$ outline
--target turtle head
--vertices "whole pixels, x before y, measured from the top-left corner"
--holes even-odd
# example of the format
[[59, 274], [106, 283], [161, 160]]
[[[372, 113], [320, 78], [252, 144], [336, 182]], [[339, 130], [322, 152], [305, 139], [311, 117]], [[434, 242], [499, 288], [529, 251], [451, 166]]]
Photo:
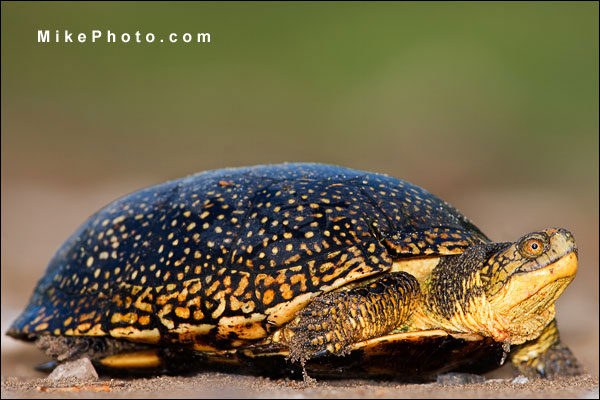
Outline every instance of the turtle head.
[[485, 263], [479, 273], [486, 297], [494, 314], [501, 318], [510, 337], [511, 344], [518, 344], [537, 337], [541, 331], [554, 317], [554, 303], [575, 276], [577, 269], [577, 248], [572, 234], [564, 229], [553, 228], [528, 234], [517, 241], [491, 255]]
[[537, 338], [554, 317], [554, 303], [575, 276], [577, 268], [577, 248], [572, 234], [564, 229], [552, 228], [526, 235], [514, 243], [487, 243], [471, 246], [462, 254], [443, 258], [422, 285], [423, 302], [420, 310], [414, 313], [413, 323], [415, 329], [446, 329], [459, 332], [473, 332], [493, 337], [497, 341], [519, 344]]

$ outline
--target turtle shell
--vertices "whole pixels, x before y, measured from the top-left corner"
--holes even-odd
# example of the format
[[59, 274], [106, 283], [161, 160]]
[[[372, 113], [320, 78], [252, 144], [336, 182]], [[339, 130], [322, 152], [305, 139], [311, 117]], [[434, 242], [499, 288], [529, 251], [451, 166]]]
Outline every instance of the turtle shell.
[[458, 254], [471, 244], [487, 241], [486, 236], [454, 208], [422, 188], [388, 176], [321, 164], [284, 164], [209, 171], [141, 190], [111, 203], [88, 219], [57, 252], [37, 286], [28, 306], [7, 333], [28, 340], [44, 334], [56, 335], [107, 336], [147, 343], [191, 343], [198, 351], [240, 346], [266, 336], [286, 322], [315, 296], [340, 287], [351, 281], [389, 270], [394, 259], [416, 256]]

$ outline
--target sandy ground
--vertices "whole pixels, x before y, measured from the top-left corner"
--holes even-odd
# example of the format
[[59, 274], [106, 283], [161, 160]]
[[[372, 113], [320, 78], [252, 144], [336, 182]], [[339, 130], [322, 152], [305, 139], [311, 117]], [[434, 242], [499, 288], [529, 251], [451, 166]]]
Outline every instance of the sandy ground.
[[[5, 331], [27, 302], [33, 288], [55, 250], [91, 213], [123, 194], [152, 182], [151, 178], [90, 188], [58, 186], [54, 183], [33, 182], [25, 183], [2, 179], [2, 321], [1, 353], [2, 397], [191, 397], [426, 397], [535, 397], [539, 398], [560, 397], [598, 398], [598, 221], [589, 219], [589, 208], [595, 204], [584, 204], [567, 209], [560, 207], [568, 200], [540, 191], [525, 193], [477, 193], [461, 196], [468, 200], [459, 207], [495, 240], [513, 240], [532, 229], [554, 226], [565, 226], [574, 232], [580, 251], [580, 265], [578, 276], [557, 303], [557, 316], [562, 339], [571, 349], [585, 367], [588, 375], [554, 381], [534, 380], [524, 383], [512, 383], [515, 375], [505, 368], [487, 375], [484, 383], [458, 385], [422, 384], [400, 384], [396, 382], [361, 381], [321, 381], [311, 387], [294, 380], [273, 380], [265, 378], [217, 373], [205, 373], [188, 377], [154, 377], [146, 379], [112, 380], [102, 376], [99, 382], [50, 382], [45, 380], [46, 375], [36, 372], [32, 367], [48, 360], [34, 345], [21, 343], [5, 336]], [[520, 201], [541, 204], [534, 215], [518, 205]], [[511, 215], [493, 214], [488, 210], [510, 210]], [[544, 219], [549, 215], [555, 215], [551, 222]]]
[[189, 377], [160, 377], [149, 379], [138, 379], [133, 381], [115, 380], [108, 380], [93, 382], [66, 381], [58, 383], [50, 383], [43, 379], [22, 381], [15, 379], [2, 379], [2, 397], [73, 398], [93, 397], [98, 398], [146, 398], [177, 397], [253, 398], [258, 397], [275, 398], [439, 398], [598, 398], [598, 378], [589, 375], [555, 381], [534, 380], [523, 384], [513, 383], [509, 380], [495, 381], [473, 384], [445, 385], [436, 383], [426, 384], [399, 384], [391, 382], [361, 381], [346, 381], [320, 382], [310, 385], [290, 380], [271, 380], [262, 378], [213, 373]]

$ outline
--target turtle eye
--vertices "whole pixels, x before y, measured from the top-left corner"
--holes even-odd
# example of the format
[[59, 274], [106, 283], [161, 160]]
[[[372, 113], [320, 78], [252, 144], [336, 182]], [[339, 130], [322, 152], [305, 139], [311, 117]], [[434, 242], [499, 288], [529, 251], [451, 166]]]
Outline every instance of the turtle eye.
[[529, 258], [534, 258], [538, 256], [543, 253], [545, 245], [543, 239], [540, 237], [534, 236], [536, 237], [531, 237], [526, 239], [520, 244], [519, 249], [522, 255]]

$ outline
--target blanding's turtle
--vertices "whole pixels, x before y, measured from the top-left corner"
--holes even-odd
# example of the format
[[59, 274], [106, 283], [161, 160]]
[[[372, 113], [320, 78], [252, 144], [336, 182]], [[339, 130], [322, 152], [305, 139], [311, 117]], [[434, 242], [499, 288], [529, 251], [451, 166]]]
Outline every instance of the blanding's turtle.
[[450, 370], [481, 372], [501, 365], [506, 357], [523, 373], [546, 377], [575, 374], [581, 369], [569, 349], [560, 342], [556, 325], [554, 302], [573, 279], [577, 268], [577, 248], [572, 234], [564, 229], [552, 228], [530, 233], [513, 242], [495, 243], [453, 207], [420, 187], [388, 176], [321, 164], [285, 164], [208, 171], [141, 190], [119, 199], [91, 216], [59, 249], [35, 289], [28, 306], [7, 332], [16, 338], [35, 342], [58, 362], [89, 356], [96, 367], [107, 372], [156, 371], [180, 373], [197, 368], [220, 368], [276, 375], [305, 371], [317, 377], [391, 377], [428, 376]]

